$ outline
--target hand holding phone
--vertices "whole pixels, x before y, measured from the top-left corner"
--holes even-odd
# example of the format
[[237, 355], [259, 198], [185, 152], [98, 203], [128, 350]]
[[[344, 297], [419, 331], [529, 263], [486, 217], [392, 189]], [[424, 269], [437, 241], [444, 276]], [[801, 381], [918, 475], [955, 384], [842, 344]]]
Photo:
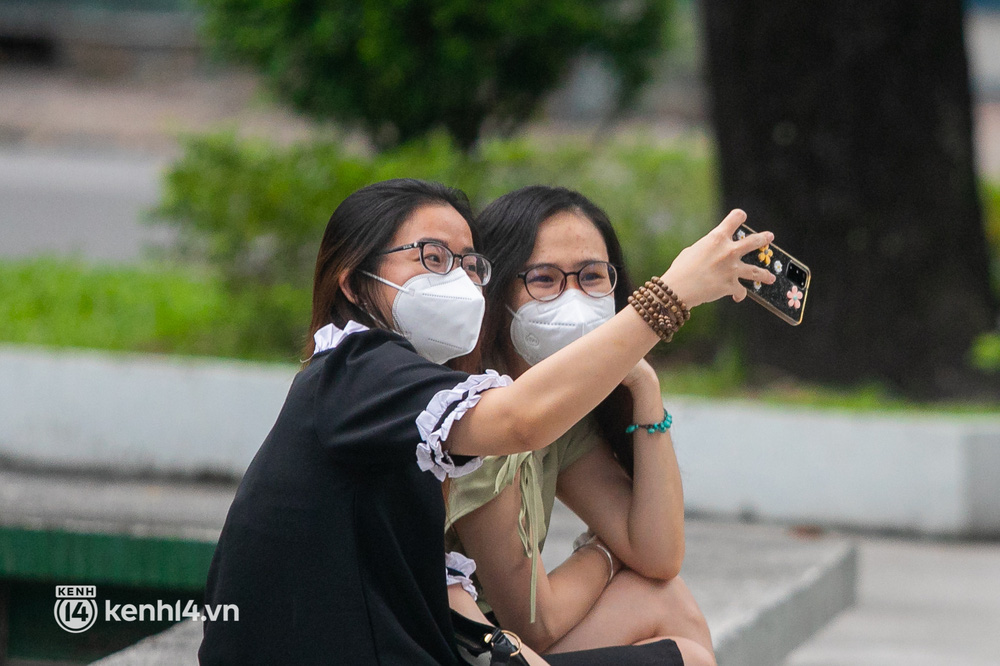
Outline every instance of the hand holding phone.
[[[740, 259], [745, 263], [764, 268], [775, 274], [777, 280], [771, 285], [741, 279], [749, 296], [784, 321], [794, 326], [801, 324], [811, 279], [811, 273], [808, 267], [772, 243], [745, 255]], [[734, 234], [733, 239], [738, 240], [755, 233], [751, 228], [744, 224]]]

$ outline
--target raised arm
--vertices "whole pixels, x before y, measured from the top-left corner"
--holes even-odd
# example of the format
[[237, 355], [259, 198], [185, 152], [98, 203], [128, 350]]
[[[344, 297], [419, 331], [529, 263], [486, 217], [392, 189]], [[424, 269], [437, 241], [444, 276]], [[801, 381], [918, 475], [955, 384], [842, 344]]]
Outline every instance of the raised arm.
[[[685, 552], [683, 494], [680, 474], [669, 431], [651, 433], [639, 428], [633, 435], [634, 471], [631, 480], [614, 458], [607, 446], [598, 446], [559, 474], [557, 489], [558, 496], [599, 536], [627, 567], [648, 578], [667, 580], [679, 574]], [[629, 374], [624, 383], [631, 391], [633, 398], [633, 423], [651, 424], [660, 422], [663, 417], [663, 405], [658, 378], [652, 367], [643, 360]]]
[[[609, 321], [526, 371], [512, 385], [484, 392], [478, 405], [453, 426], [447, 443], [451, 453], [466, 455], [499, 455], [537, 449], [548, 445], [599, 404], [658, 341], [658, 337], [633, 308], [625, 308]], [[770, 232], [757, 233], [733, 242], [732, 235], [747, 216], [735, 209], [715, 229], [679, 254], [661, 278], [689, 308], [726, 296], [740, 302], [747, 294], [738, 278], [771, 283], [775, 278], [769, 271], [743, 263], [739, 259], [745, 254], [774, 240]]]

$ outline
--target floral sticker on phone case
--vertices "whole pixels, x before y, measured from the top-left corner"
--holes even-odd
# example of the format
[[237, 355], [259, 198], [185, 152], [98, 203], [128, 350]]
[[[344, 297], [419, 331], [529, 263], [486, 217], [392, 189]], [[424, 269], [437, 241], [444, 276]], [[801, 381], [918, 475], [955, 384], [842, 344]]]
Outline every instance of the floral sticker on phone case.
[[801, 301], [803, 297], [803, 292], [800, 291], [797, 286], [793, 285], [790, 290], [785, 294], [788, 299], [788, 306], [792, 308], [799, 309], [801, 306]]
[[768, 244], [763, 247], [759, 249], [758, 261], [762, 263], [767, 266], [770, 266], [773, 253]]

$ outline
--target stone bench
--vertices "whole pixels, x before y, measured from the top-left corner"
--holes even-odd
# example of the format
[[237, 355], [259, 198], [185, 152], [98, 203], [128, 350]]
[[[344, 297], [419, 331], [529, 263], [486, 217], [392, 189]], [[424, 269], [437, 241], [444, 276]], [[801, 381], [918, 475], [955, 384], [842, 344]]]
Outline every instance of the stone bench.
[[[236, 486], [232, 484], [177, 480], [97, 477], [40, 471], [0, 469], [0, 577], [45, 580], [87, 580], [101, 588], [102, 583], [198, 589]], [[834, 536], [800, 538], [779, 527], [690, 520], [687, 529], [687, 556], [682, 574], [706, 613], [721, 665], [773, 665], [854, 600], [856, 568], [854, 548], [847, 539]], [[96, 663], [106, 665], [194, 664], [202, 630], [198, 622], [186, 621]], [[582, 524], [561, 505], [557, 505], [544, 557], [547, 566], [554, 566], [570, 552], [572, 539], [582, 530]], [[25, 548], [32, 535], [50, 547]]]
[[[197, 359], [0, 346], [0, 578], [27, 580], [72, 580], [153, 588], [199, 590], [238, 479], [271, 426], [297, 367]], [[815, 505], [809, 483], [822, 476], [810, 466], [822, 461], [831, 468], [824, 446], [843, 446], [810, 423], [796, 423], [796, 430], [810, 436], [791, 440], [775, 439], [782, 418], [801, 418], [797, 412], [668, 397], [668, 405], [677, 415], [674, 432], [689, 508], [699, 515], [714, 513], [730, 522], [689, 521], [684, 577], [700, 602], [713, 632], [721, 664], [774, 664], [854, 599], [855, 551], [848, 541], [839, 537], [799, 538], [779, 527], [741, 525], [732, 520], [741, 513], [783, 520], [848, 524], [852, 521], [795, 509]], [[196, 622], [184, 622], [110, 658], [105, 663], [193, 663], [200, 632]], [[558, 504], [544, 558], [550, 568], [563, 559], [583, 526]], [[854, 481], [835, 478], [824, 486], [841, 492], [869, 493]], [[853, 429], [856, 449], [878, 449], [883, 443], [863, 439], [866, 429]], [[753, 492], [788, 502], [779, 516]], [[986, 458], [979, 458], [985, 480], [990, 460], [988, 423], [982, 440]], [[865, 465], [840, 455], [832, 469], [841, 474], [848, 464]], [[832, 431], [836, 416], [823, 414], [823, 431]], [[992, 515], [984, 494], [978, 514]], [[741, 426], [742, 418], [762, 420], [750, 429]], [[781, 450], [798, 463], [781, 465]], [[840, 417], [847, 429], [857, 419]], [[896, 476], [909, 478], [907, 468], [899, 468]], [[806, 450], [818, 458], [803, 461]]]

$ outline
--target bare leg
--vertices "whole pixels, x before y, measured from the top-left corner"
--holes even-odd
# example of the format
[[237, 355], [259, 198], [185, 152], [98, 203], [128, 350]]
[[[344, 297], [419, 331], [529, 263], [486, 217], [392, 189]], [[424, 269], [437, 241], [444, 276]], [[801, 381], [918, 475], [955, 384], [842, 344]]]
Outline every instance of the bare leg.
[[608, 646], [637, 644], [670, 638], [676, 642], [687, 666], [716, 666], [710, 633], [706, 621], [691, 592], [680, 577], [665, 581], [649, 579], [626, 569], [616, 575], [588, 614], [572, 629], [548, 650], [552, 653], [582, 650]]

